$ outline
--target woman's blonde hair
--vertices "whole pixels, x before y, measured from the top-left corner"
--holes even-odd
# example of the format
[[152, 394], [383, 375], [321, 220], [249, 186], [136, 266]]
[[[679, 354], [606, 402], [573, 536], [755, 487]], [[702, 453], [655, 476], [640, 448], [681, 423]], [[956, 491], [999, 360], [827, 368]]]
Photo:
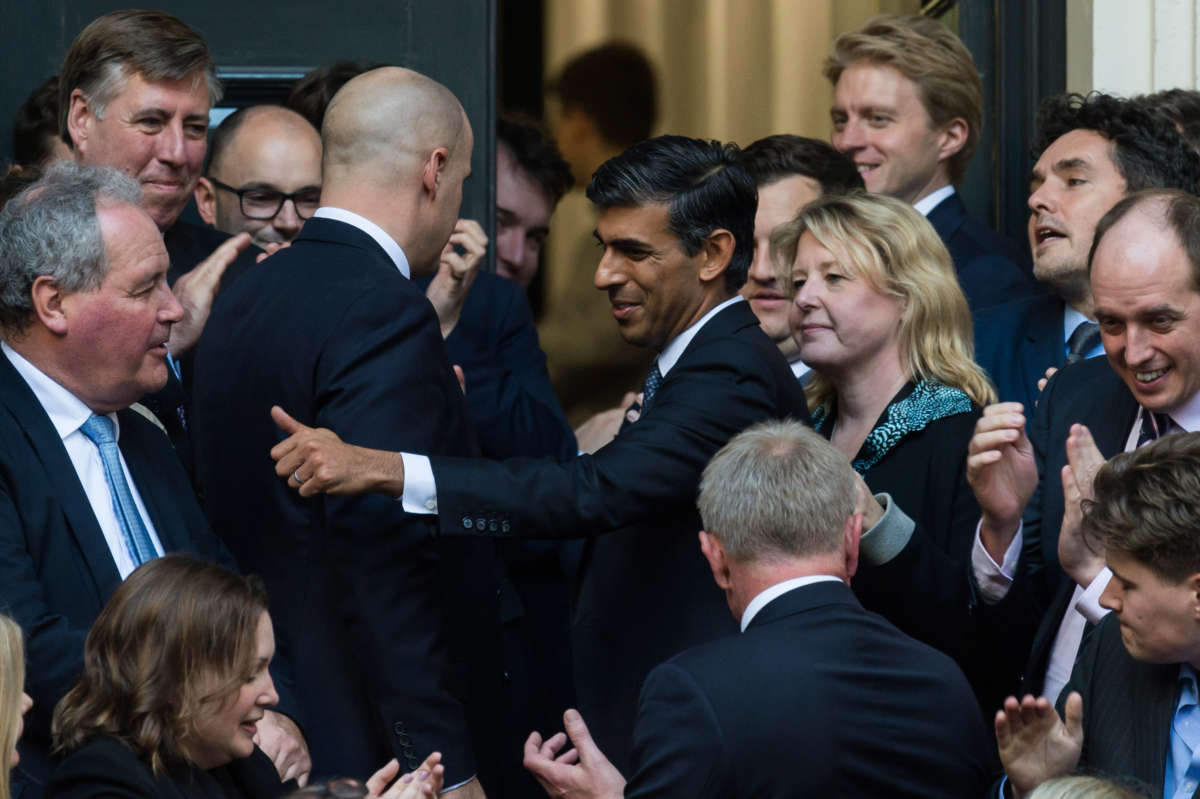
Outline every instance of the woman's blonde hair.
[[[929, 379], [963, 391], [979, 406], [995, 402], [995, 391], [984, 372], [974, 361], [972, 316], [958, 282], [950, 255], [931, 224], [908, 203], [882, 195], [854, 192], [845, 195], [820, 197], [809, 204], [793, 220], [777, 228], [771, 238], [773, 259], [783, 285], [792, 286], [791, 272], [801, 236], [808, 232], [836, 258], [841, 267], [861, 278], [878, 291], [901, 301], [903, 308], [899, 333], [901, 365], [914, 380]], [[811, 411], [833, 399], [833, 385], [816, 370], [806, 392]]]
[[1029, 799], [1145, 799], [1149, 794], [1107, 780], [1092, 776], [1077, 775], [1047, 780], [1029, 794]]
[[226, 702], [253, 670], [257, 629], [261, 614], [267, 610], [267, 597], [260, 583], [217, 565], [178, 555], [169, 555], [143, 563], [118, 587], [94, 623], [85, 642], [83, 672], [77, 683], [55, 708], [51, 730], [57, 751], [72, 751], [96, 736], [106, 735], [122, 740], [160, 775], [171, 762], [186, 761], [186, 751], [207, 704]]
[[20, 721], [25, 668], [22, 629], [7, 615], [0, 615], [0, 756], [5, 759], [0, 765], [0, 799], [10, 799], [10, 772], [8, 760], [17, 743], [18, 728]]

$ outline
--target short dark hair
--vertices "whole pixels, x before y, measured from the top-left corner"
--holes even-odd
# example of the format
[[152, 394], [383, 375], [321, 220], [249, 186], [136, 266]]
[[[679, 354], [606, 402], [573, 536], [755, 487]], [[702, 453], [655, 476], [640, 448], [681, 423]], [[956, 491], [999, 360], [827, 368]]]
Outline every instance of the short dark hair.
[[497, 120], [497, 141], [508, 149], [519, 167], [533, 179], [552, 200], [552, 204], [556, 205], [575, 183], [570, 168], [551, 138], [537, 121], [524, 115], [512, 113], [502, 113]]
[[757, 207], [757, 191], [753, 180], [741, 163], [737, 145], [673, 135], [665, 135], [640, 142], [600, 166], [587, 189], [587, 197], [601, 210], [616, 207], [633, 207], [652, 204], [667, 204], [669, 209], [669, 228], [680, 240], [685, 252], [690, 256], [699, 252], [706, 237], [716, 229], [728, 229], [735, 238], [735, 250], [725, 273], [727, 289], [737, 291], [745, 282], [753, 254], [754, 221]]
[[1133, 98], [1132, 101], [1147, 111], [1166, 118], [1172, 122], [1180, 133], [1194, 149], [1200, 150], [1200, 92], [1192, 89], [1173, 88], [1162, 91]]
[[1149, 189], [1132, 193], [1124, 197], [1105, 214], [1097, 225], [1088, 259], [1089, 274], [1100, 242], [1106, 233], [1132, 211], [1142, 206], [1152, 204], [1159, 206], [1162, 221], [1174, 234], [1186, 253], [1191, 267], [1192, 288], [1200, 293], [1200, 197], [1175, 189]]
[[840, 195], [865, 188], [863, 179], [852, 160], [825, 141], [788, 134], [777, 134], [757, 140], [741, 150], [741, 162], [759, 187], [796, 175], [812, 178], [820, 183], [823, 194]]
[[651, 136], [657, 115], [657, 83], [653, 67], [641, 49], [630, 44], [614, 42], [591, 49], [570, 60], [548, 87], [550, 93], [558, 97], [564, 111], [581, 110], [591, 118], [602, 136], [615, 146], [625, 148]]
[[59, 132], [58, 97], [58, 75], [52, 75], [36, 88], [18, 109], [13, 121], [13, 151], [14, 163], [27, 166], [39, 165], [52, 155], [53, 147], [49, 143], [58, 139]]
[[1135, 450], [1116, 455], [1099, 470], [1094, 481], [1095, 499], [1083, 502], [1083, 530], [1106, 546], [1126, 553], [1165, 580], [1177, 583], [1200, 571], [1200, 466], [1200, 432], [1168, 435]]
[[81, 90], [99, 117], [110, 102], [124, 89], [125, 83], [132, 74], [139, 74], [148, 82], [180, 79], [197, 72], [204, 73], [211, 105], [221, 98], [221, 87], [210, 52], [203, 38], [179, 19], [164, 12], [132, 9], [111, 12], [94, 20], [73, 41], [62, 65], [59, 89], [59, 131], [64, 142], [73, 147], [67, 128], [71, 94], [76, 88]]
[[1177, 188], [1193, 194], [1200, 193], [1200, 156], [1190, 147], [1171, 122], [1119, 97], [1094, 92], [1087, 95], [1067, 93], [1049, 97], [1041, 103], [1037, 118], [1038, 137], [1036, 157], [1062, 136], [1074, 130], [1091, 130], [1113, 144], [1113, 162], [1125, 181], [1127, 193], [1150, 188]]
[[312, 70], [293, 84], [285, 101], [284, 106], [302, 115], [320, 132], [325, 113], [333, 96], [350, 80], [367, 71], [377, 68], [384, 64], [365, 64], [348, 60], [342, 60]]

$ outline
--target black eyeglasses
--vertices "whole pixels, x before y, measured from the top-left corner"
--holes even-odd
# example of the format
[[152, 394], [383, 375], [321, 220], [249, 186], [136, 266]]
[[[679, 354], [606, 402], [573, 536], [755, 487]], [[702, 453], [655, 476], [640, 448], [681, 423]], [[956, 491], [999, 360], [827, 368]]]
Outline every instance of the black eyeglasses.
[[298, 218], [308, 220], [320, 206], [320, 189], [312, 188], [289, 194], [263, 188], [236, 189], [209, 176], [208, 180], [215, 186], [237, 195], [239, 199], [241, 213], [247, 218], [259, 220], [271, 220], [278, 214], [286, 200], [291, 200]]

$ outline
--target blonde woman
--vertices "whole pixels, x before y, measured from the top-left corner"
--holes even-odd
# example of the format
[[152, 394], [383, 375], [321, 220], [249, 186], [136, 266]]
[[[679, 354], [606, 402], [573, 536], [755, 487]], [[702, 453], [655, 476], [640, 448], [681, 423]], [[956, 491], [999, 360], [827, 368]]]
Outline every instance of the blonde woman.
[[994, 401], [994, 389], [973, 359], [972, 320], [947, 250], [930, 224], [907, 203], [889, 197], [859, 193], [818, 198], [772, 236], [776, 263], [795, 293], [789, 321], [803, 361], [814, 370], [806, 392], [816, 431], [827, 437], [849, 460], [874, 494], [886, 493], [912, 520], [937, 553], [937, 575], [908, 573], [898, 551], [863, 552], [854, 586], [862, 604], [887, 616], [904, 631], [956, 656], [962, 652], [963, 632], [930, 611], [928, 601], [913, 601], [912, 592], [924, 592], [922, 599], [948, 600], [962, 586], [979, 511], [964, 474], [967, 445], [982, 406]]
[[23, 691], [24, 679], [24, 653], [22, 632], [19, 626], [7, 616], [0, 615], [0, 751], [10, 751], [10, 767], [0, 769], [0, 799], [10, 799], [10, 769], [16, 766], [19, 760], [16, 744], [23, 730], [23, 717], [32, 705], [32, 699]]

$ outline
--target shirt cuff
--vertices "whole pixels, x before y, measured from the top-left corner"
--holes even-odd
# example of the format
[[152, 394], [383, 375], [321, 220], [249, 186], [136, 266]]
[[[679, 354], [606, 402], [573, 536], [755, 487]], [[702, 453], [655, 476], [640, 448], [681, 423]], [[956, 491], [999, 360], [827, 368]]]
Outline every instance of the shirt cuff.
[[404, 487], [401, 499], [404, 512], [413, 514], [432, 515], [437, 513], [437, 492], [430, 461], [427, 456], [408, 453], [401, 453], [404, 475]]
[[971, 559], [974, 576], [983, 598], [990, 603], [998, 602], [1004, 598], [1012, 584], [1020, 554], [1023, 540], [1023, 522], [1019, 524], [1017, 532], [1005, 553], [1001, 564], [997, 564], [982, 544], [980, 534], [981, 520], [976, 529]]
[[447, 793], [463, 786], [471, 782], [476, 779], [476, 775], [472, 775], [471, 777], [456, 784], [448, 786], [443, 786], [442, 790], [439, 795]]
[[869, 564], [876, 566], [886, 564], [902, 551], [911, 538], [915, 529], [915, 524], [899, 507], [887, 493], [873, 495], [884, 509], [884, 513], [875, 525], [862, 534], [860, 545], [860, 557]]
[[1109, 611], [1099, 604], [1099, 599], [1112, 577], [1112, 572], [1108, 567], [1104, 567], [1086, 588], [1075, 605], [1075, 609], [1091, 624], [1098, 624]]

